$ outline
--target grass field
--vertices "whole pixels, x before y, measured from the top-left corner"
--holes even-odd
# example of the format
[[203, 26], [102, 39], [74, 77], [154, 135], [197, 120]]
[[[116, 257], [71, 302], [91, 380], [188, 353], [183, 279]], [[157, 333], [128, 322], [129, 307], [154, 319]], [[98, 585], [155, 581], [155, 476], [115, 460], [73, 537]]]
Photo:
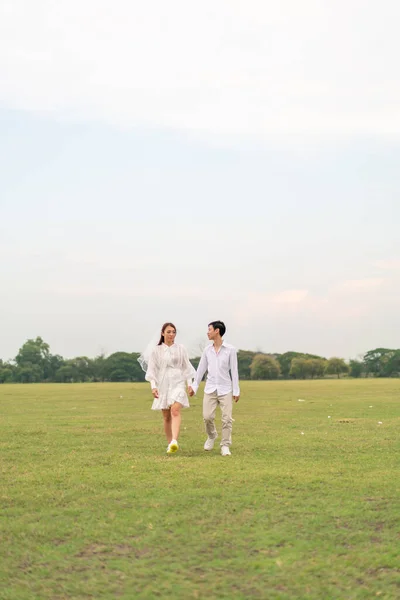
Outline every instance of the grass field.
[[327, 599], [400, 598], [400, 511], [399, 488], [400, 444], [400, 380], [333, 380], [306, 382], [243, 382], [241, 401], [235, 406], [232, 456], [221, 458], [218, 449], [205, 454], [200, 395], [192, 400], [192, 409], [184, 411], [180, 453], [167, 457], [160, 414], [150, 411], [151, 401], [147, 384], [0, 385], [0, 454], [1, 492], [0, 596], [1, 600], [121, 599]]

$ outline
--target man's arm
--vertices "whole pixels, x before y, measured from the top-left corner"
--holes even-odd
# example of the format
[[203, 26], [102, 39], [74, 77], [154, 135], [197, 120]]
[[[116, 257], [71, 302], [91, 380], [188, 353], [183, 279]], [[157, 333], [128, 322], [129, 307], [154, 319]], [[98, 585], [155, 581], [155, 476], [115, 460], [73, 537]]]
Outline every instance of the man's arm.
[[240, 395], [239, 380], [238, 369], [237, 352], [235, 348], [232, 348], [230, 355], [230, 368], [232, 380], [233, 392], [233, 397], [236, 402], [239, 400]]
[[205, 373], [208, 367], [208, 362], [206, 354], [206, 350], [204, 350], [201, 357], [200, 362], [198, 366], [192, 387], [194, 393], [195, 395], [197, 391]]

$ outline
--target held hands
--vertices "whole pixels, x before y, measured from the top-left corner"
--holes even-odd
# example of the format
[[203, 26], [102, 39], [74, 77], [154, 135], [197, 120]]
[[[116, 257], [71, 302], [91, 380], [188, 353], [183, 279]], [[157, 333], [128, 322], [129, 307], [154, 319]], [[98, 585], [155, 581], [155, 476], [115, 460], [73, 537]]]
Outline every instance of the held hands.
[[236, 404], [239, 400], [240, 396], [233, 396], [233, 400], [235, 401]]
[[158, 398], [159, 396], [158, 389], [154, 388], [153, 387], [152, 392], [154, 398]]

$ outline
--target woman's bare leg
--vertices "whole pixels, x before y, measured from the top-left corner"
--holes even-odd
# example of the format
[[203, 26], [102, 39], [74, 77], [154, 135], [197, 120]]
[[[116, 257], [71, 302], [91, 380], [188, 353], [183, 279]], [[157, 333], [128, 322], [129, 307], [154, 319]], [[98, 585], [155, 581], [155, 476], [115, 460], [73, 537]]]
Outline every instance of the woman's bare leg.
[[171, 409], [164, 409], [162, 410], [163, 416], [164, 430], [167, 440], [168, 444], [170, 443], [173, 438], [171, 424], [172, 424], [171, 413]]
[[180, 430], [181, 422], [181, 405], [179, 402], [175, 402], [171, 407], [170, 411], [171, 415], [171, 421], [172, 419], [171, 427], [172, 439], [178, 440]]

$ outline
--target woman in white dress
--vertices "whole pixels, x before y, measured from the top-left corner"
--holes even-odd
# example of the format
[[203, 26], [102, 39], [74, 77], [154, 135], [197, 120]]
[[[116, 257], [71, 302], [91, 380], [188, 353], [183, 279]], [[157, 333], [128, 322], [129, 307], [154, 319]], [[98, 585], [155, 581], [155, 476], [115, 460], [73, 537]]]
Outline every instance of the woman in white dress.
[[181, 408], [190, 407], [185, 385], [191, 386], [195, 371], [189, 360], [187, 352], [184, 346], [175, 343], [176, 327], [171, 323], [165, 323], [161, 330], [161, 336], [157, 346], [151, 352], [148, 361], [145, 379], [150, 382], [154, 399], [152, 407], [153, 410], [162, 410], [165, 434], [168, 442], [167, 454], [175, 453], [179, 448], [178, 440], [181, 422]]

